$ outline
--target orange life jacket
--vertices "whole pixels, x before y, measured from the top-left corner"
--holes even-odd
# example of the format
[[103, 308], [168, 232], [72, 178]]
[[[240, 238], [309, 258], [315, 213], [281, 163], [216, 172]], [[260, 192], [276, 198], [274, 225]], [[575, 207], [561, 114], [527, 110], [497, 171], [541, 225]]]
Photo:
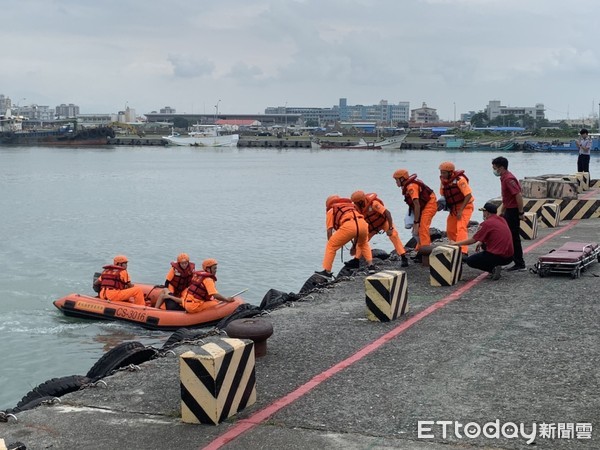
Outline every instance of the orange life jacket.
[[377, 231], [381, 230], [386, 221], [386, 216], [374, 210], [372, 207], [373, 202], [377, 202], [384, 206], [384, 203], [378, 198], [376, 193], [370, 193], [366, 195], [366, 199], [365, 206], [361, 212], [369, 226], [369, 232]]
[[108, 265], [103, 267], [104, 270], [101, 275], [101, 289], [115, 289], [120, 290], [125, 289], [126, 283], [121, 279], [120, 274], [125, 268], [120, 266], [114, 265]]
[[194, 271], [191, 279], [191, 283], [188, 288], [188, 294], [192, 295], [194, 299], [202, 301], [209, 301], [210, 297], [206, 288], [203, 282], [206, 278], [212, 278], [216, 283], [217, 279], [216, 276], [208, 272], [202, 271]]
[[174, 275], [173, 279], [168, 282], [173, 288], [173, 294], [178, 297], [184, 289], [188, 287], [192, 279], [193, 273], [195, 270], [195, 263], [189, 262], [185, 270], [180, 266], [178, 262], [171, 262], [171, 266], [173, 267], [174, 271]]
[[360, 216], [357, 211], [353, 203], [350, 199], [346, 198], [340, 198], [334, 201], [332, 206], [333, 214], [333, 226], [335, 230], [339, 229], [342, 224], [348, 220], [354, 219]]
[[416, 174], [414, 174], [409, 177], [405, 183], [402, 188], [402, 192], [404, 196], [404, 200], [409, 207], [409, 211], [413, 211], [413, 200], [407, 192], [407, 188], [409, 184], [413, 183], [417, 184], [420, 188], [420, 193], [418, 198], [421, 210], [422, 211], [427, 203], [431, 200], [431, 195], [434, 191], [431, 189], [420, 180], [418, 179]]
[[455, 171], [451, 177], [447, 180], [442, 180], [442, 189], [443, 195], [446, 200], [446, 204], [450, 209], [462, 203], [465, 197], [458, 186], [458, 182], [461, 177], [465, 179], [468, 183], [468, 178], [464, 175], [464, 171], [462, 170], [460, 171]]

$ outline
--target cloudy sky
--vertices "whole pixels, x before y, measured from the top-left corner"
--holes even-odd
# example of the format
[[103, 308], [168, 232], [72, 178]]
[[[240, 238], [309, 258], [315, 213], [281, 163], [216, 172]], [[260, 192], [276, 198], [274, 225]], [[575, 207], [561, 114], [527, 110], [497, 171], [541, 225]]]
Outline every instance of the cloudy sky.
[[214, 113], [217, 102], [221, 113], [262, 113], [267, 106], [304, 106], [331, 107], [344, 96], [350, 104], [374, 104], [384, 99], [392, 103], [409, 100], [411, 109], [423, 104], [436, 108], [442, 119], [451, 119], [465, 111], [483, 109], [489, 100], [500, 100], [505, 106], [529, 106], [544, 102], [548, 119], [587, 117], [598, 112], [600, 100], [600, 39], [597, 31], [600, 9], [598, 0], [335, 0], [223, 0], [219, 1], [149, 0], [2, 0], [1, 29], [0, 92], [17, 103], [55, 106], [62, 103], [78, 104], [82, 113], [113, 113], [128, 105], [141, 114], [169, 105], [179, 112]]

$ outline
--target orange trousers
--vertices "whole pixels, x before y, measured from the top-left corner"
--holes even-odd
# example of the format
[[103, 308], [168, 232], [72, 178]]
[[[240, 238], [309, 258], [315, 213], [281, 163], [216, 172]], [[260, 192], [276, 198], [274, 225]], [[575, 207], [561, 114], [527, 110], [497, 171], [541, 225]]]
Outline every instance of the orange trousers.
[[[473, 201], [465, 206], [465, 207], [459, 220], [454, 212], [452, 212], [448, 215], [446, 227], [446, 231], [448, 239], [454, 241], [460, 241], [468, 239], [468, 225], [474, 210]], [[460, 247], [463, 254], [468, 253], [468, 246], [464, 245]]]
[[[394, 228], [391, 235], [388, 236], [394, 247], [398, 255], [402, 255], [406, 253], [406, 251], [400, 238], [396, 228]], [[387, 232], [389, 228], [389, 224], [386, 220], [381, 229], [385, 232]], [[369, 241], [379, 232], [374, 231], [369, 234]]]
[[[359, 218], [355, 221], [354, 219], [348, 220], [341, 225], [339, 229], [335, 231], [327, 242], [323, 263], [323, 268], [328, 271], [332, 271], [333, 263], [337, 250], [338, 250], [353, 239], [357, 239], [356, 250], [356, 258], [364, 257], [368, 264], [372, 264], [372, 256], [371, 249], [369, 245], [369, 235], [367, 222], [363, 218]], [[357, 235], [357, 224], [358, 226], [358, 238]]]
[[183, 301], [186, 312], [194, 314], [199, 313], [209, 308], [216, 306], [219, 302], [215, 300], [211, 300], [205, 301], [195, 299], [191, 297]]
[[144, 294], [141, 288], [137, 286], [133, 287], [119, 290], [120, 289], [103, 289], [102, 297], [113, 302], [130, 302], [130, 299], [133, 298], [133, 303], [137, 305], [145, 306]]
[[431, 224], [433, 218], [437, 212], [437, 200], [433, 193], [432, 196], [421, 212], [420, 216], [419, 233], [419, 243], [418, 248], [431, 245], [431, 239], [429, 231]]

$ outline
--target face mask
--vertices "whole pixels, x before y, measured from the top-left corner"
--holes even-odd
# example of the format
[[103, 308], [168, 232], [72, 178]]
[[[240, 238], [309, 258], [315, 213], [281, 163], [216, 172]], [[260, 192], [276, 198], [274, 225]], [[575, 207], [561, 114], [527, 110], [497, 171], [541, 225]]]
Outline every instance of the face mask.
[[497, 170], [493, 170], [493, 174], [498, 177], [501, 175], [499, 171]]

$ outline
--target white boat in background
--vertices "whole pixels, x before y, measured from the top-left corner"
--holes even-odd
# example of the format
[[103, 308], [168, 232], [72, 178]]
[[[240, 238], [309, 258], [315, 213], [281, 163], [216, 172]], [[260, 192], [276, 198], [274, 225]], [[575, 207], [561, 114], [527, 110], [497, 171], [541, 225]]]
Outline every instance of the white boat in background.
[[403, 142], [407, 136], [407, 134], [392, 136], [379, 141], [372, 142], [373, 145], [381, 147], [383, 149], [400, 149]]
[[192, 125], [192, 130], [186, 135], [181, 135], [172, 131], [171, 135], [162, 137], [168, 144], [180, 146], [196, 146], [219, 147], [228, 147], [237, 146], [239, 138], [239, 134], [222, 134], [223, 128], [217, 125]]

